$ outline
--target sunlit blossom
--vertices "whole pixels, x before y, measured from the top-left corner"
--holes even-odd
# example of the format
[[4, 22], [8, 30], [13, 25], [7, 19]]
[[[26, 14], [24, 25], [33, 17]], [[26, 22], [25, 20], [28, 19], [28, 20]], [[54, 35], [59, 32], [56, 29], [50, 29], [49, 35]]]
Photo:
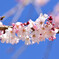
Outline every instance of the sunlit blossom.
[[[55, 29], [53, 24], [49, 21], [47, 21], [49, 22], [45, 24], [46, 19], [49, 19], [51, 18], [46, 14], [43, 15], [41, 12], [40, 16], [35, 20], [37, 21], [34, 21], [30, 20], [26, 23], [17, 22], [12, 24], [13, 27], [11, 28], [6, 29], [4, 34], [3, 32], [2, 34], [2, 31], [0, 31], [0, 38], [2, 43], [6, 42], [7, 43], [15, 44], [19, 43], [20, 40], [24, 41], [26, 45], [35, 44], [33, 43], [38, 43], [38, 45], [40, 41], [45, 41], [46, 38], [50, 40], [51, 42], [51, 40], [54, 41], [52, 40], [56, 38], [56, 33], [58, 32], [57, 29]], [[1, 25], [0, 26], [3, 26], [2, 22], [0, 22]], [[49, 17], [50, 18], [48, 18], [48, 17]]]

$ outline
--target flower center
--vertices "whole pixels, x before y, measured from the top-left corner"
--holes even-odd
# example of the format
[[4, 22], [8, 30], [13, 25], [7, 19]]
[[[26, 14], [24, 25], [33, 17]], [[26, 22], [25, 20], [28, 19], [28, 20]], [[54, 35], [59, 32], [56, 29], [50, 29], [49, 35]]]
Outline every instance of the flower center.
[[36, 37], [35, 33], [33, 36], [34, 37]]
[[23, 32], [26, 32], [25, 28], [24, 30], [23, 28]]
[[45, 30], [44, 26], [43, 28], [42, 26], [42, 30]]
[[42, 25], [43, 23], [41, 20], [40, 24]]
[[29, 39], [30, 38], [26, 38], [27, 42]]

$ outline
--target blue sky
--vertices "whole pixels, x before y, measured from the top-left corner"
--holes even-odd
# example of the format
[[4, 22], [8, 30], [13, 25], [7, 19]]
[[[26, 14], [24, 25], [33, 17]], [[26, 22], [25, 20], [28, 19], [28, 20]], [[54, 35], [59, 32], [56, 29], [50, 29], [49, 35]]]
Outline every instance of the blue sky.
[[[53, 43], [48, 45], [49, 41], [47, 40], [45, 42], [40, 42], [39, 45], [38, 44], [30, 45], [26, 47], [26, 46], [24, 46], [25, 50], [22, 53], [18, 55], [18, 58], [17, 59], [45, 59], [45, 58], [43, 58], [45, 54], [46, 49], [48, 52], [47, 45], [49, 46], [49, 45], [52, 45], [52, 47], [51, 50], [49, 51], [48, 59], [59, 59], [59, 34], [56, 35], [57, 38], [56, 38], [57, 39], [52, 42]], [[15, 54], [18, 51], [20, 52], [21, 51], [21, 48], [25, 44], [21, 41], [18, 44], [12, 45], [11, 44], [6, 44], [6, 43], [3, 44], [0, 42], [0, 59], [11, 59], [13, 55], [14, 57]], [[18, 21], [22, 21], [22, 22], [25, 22], [28, 21], [29, 19], [35, 20], [39, 16], [35, 10], [35, 8], [30, 4], [28, 6], [25, 7], [24, 11], [22, 13]], [[0, 16], [2, 16], [4, 13], [11, 9], [12, 7], [14, 7], [17, 3], [15, 2], [15, 0], [0, 0]], [[52, 0], [49, 3], [41, 8], [43, 13], [48, 13], [48, 12], [51, 12], [53, 10], [53, 8], [59, 1], [58, 0]], [[5, 22], [3, 22], [3, 23], [8, 25], [8, 24], [11, 21], [14, 15], [5, 20]], [[33, 10], [33, 12], [29, 14], [29, 12], [30, 10]], [[30, 8], [32, 8], [30, 9]], [[51, 42], [50, 42], [51, 43]], [[23, 49], [23, 48], [22, 48]], [[46, 56], [47, 56], [47, 55]]]

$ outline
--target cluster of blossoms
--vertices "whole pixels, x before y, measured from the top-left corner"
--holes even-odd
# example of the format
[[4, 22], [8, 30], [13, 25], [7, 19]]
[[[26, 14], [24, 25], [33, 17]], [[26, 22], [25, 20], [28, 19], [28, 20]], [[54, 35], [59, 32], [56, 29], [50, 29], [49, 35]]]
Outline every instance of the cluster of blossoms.
[[[44, 14], [40, 14], [40, 15], [36, 20], [36, 21], [29, 20], [27, 23], [18, 22], [16, 23], [12, 23], [12, 28], [9, 27], [8, 29], [4, 30], [0, 30], [0, 38], [2, 43], [6, 42], [7, 43], [15, 44], [19, 43], [20, 40], [25, 41], [25, 44], [28, 45], [36, 43], [40, 44], [38, 43], [41, 41], [45, 41], [45, 39], [49, 39], [50, 41], [54, 41], [52, 40], [57, 38], [55, 37], [57, 32], [58, 31], [54, 28], [54, 24], [52, 24], [52, 19], [51, 15], [50, 17], [46, 14], [42, 15]], [[6, 26], [1, 23], [3, 22], [0, 22], [0, 27], [4, 26]], [[47, 18], [47, 22], [45, 24], [45, 22]]]

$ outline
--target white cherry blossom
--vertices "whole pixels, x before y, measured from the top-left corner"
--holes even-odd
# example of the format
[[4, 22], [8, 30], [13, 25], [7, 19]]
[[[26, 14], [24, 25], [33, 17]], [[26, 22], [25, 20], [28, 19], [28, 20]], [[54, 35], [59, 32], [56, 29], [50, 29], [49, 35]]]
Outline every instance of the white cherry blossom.
[[[12, 24], [13, 27], [12, 28], [8, 27], [9, 28], [5, 30], [5, 34], [2, 29], [1, 31], [0, 29], [0, 38], [2, 43], [7, 42], [5, 43], [15, 44], [19, 43], [20, 40], [25, 41], [25, 44], [28, 45], [36, 43], [40, 44], [38, 43], [41, 41], [45, 41], [45, 39], [49, 39], [51, 42], [51, 40], [54, 41], [52, 40], [56, 38], [56, 34], [58, 31], [55, 27], [54, 29], [54, 25], [48, 21], [48, 25], [46, 22], [46, 24], [44, 23], [47, 18], [48, 20], [48, 15], [46, 14], [43, 15], [41, 12], [40, 16], [35, 20], [37, 21], [32, 21], [31, 19], [26, 23], [17, 22]], [[3, 26], [4, 26], [1, 21], [0, 23], [0, 27]]]

